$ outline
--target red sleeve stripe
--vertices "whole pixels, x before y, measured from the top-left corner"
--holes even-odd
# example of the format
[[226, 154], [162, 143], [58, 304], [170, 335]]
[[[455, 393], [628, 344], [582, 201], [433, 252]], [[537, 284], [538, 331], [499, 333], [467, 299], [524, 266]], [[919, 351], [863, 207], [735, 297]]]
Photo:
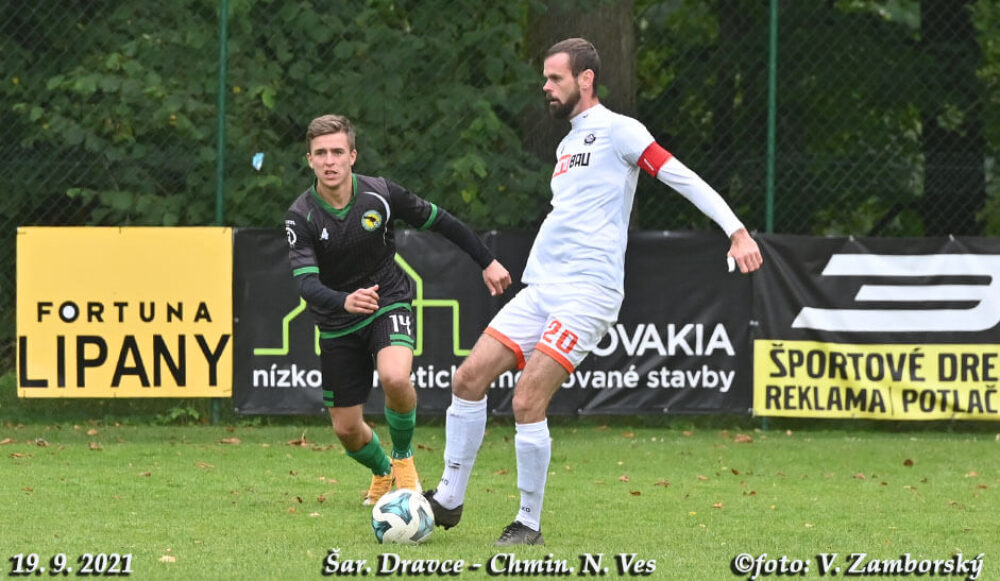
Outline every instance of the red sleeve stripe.
[[652, 176], [655, 177], [663, 165], [673, 156], [670, 152], [666, 150], [654, 141], [645, 150], [638, 161], [638, 166]]

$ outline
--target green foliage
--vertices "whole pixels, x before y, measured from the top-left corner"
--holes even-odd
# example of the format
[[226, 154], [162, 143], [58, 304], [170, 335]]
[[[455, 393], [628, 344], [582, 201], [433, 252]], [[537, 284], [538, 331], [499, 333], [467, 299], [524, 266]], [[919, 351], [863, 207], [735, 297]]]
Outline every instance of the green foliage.
[[202, 414], [194, 403], [182, 403], [172, 407], [165, 412], [156, 416], [155, 423], [159, 425], [188, 425], [202, 423], [208, 420]]
[[[527, 69], [520, 54], [522, 3], [489, 5], [422, 2], [353, 1], [332, 10], [306, 2], [231, 2], [226, 91], [225, 223], [246, 226], [278, 225], [288, 204], [313, 178], [304, 161], [304, 129], [313, 117], [333, 111], [349, 115], [359, 129], [359, 171], [386, 175], [481, 227], [518, 226], [535, 219], [546, 198], [544, 174], [538, 163], [522, 151], [515, 120], [529, 98], [537, 99], [536, 72]], [[69, 4], [59, 18], [76, 26], [76, 35], [48, 25], [48, 10], [18, 10], [16, 16], [24, 21], [3, 28], [14, 33], [5, 73], [11, 80], [0, 93], [11, 106], [1, 113], [20, 160], [42, 152], [51, 165], [42, 180], [32, 165], [10, 179], [63, 198], [70, 208], [59, 224], [205, 225], [214, 222], [216, 181], [218, 21], [214, 3], [194, 0], [157, 4], [155, 10], [136, 10], [136, 3], [95, 1]], [[52, 45], [64, 51], [57, 61], [35, 62]], [[266, 153], [262, 169], [255, 171], [249, 161], [256, 152]]]

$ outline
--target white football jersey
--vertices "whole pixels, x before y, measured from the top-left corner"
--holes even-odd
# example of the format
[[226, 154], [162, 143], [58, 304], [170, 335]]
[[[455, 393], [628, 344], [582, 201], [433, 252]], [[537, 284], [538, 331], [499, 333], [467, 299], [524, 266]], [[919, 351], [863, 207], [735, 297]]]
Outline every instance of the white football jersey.
[[565, 283], [576, 281], [587, 281], [624, 294], [624, 264], [629, 222], [641, 163], [662, 182], [669, 185], [717, 223], [729, 237], [744, 226], [717, 192], [696, 174], [669, 153], [657, 146], [651, 157], [642, 157], [655, 140], [643, 124], [635, 119], [612, 112], [599, 103], [571, 119], [572, 128], [557, 148], [557, 160], [551, 183], [552, 209], [545, 219], [533, 244], [522, 279], [527, 284]]
[[598, 104], [571, 119], [572, 128], [557, 148], [557, 161], [551, 181], [552, 209], [545, 219], [533, 244], [522, 279], [526, 284], [559, 283], [585, 279], [623, 294], [624, 265], [628, 225], [639, 172], [638, 159], [654, 139], [641, 122], [613, 112]]

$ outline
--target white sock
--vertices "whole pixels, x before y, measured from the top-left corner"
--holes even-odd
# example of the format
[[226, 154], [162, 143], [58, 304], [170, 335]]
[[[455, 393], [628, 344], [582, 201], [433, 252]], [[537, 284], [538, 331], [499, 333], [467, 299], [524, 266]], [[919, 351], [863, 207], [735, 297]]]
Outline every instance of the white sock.
[[551, 457], [551, 439], [546, 419], [540, 422], [528, 424], [516, 424], [515, 445], [517, 464], [518, 486], [521, 493], [521, 504], [516, 520], [536, 531], [540, 531], [540, 520], [547, 474]]
[[447, 410], [446, 419], [446, 441], [444, 455], [444, 469], [434, 497], [443, 507], [451, 509], [463, 504], [468, 484], [477, 454], [484, 438], [487, 416], [487, 398], [477, 401], [464, 400], [452, 394], [452, 402]]

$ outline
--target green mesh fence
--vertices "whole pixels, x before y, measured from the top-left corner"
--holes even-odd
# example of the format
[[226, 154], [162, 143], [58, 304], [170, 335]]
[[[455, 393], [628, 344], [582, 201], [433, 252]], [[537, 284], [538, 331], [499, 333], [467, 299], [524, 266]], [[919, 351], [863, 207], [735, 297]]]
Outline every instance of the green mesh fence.
[[[289, 202], [310, 183], [303, 139], [310, 118], [335, 111], [352, 117], [359, 131], [357, 172], [389, 176], [482, 229], [534, 227], [545, 213], [554, 154], [539, 134], [565, 131], [542, 115], [540, 55], [556, 39], [584, 34], [596, 41], [605, 63], [604, 79], [615, 78], [605, 102], [642, 120], [661, 143], [720, 190], [752, 230], [819, 235], [995, 235], [1000, 233], [1000, 202], [993, 179], [995, 146], [1000, 142], [1000, 0], [805, 0], [537, 1], [488, 2], [355, 0], [330, 4], [279, 0], [182, 0], [166, 3], [141, 0], [64, 0], [60, 2], [6, 2], [0, 5], [0, 334], [0, 361], [12, 368], [14, 350], [15, 230], [22, 225], [192, 225], [277, 226]], [[653, 180], [641, 178], [633, 226], [643, 229], [712, 228], [691, 205]], [[225, 54], [225, 94], [219, 99], [220, 57]], [[220, 50], [221, 12], [226, 13], [226, 51]], [[226, 129], [219, 158], [220, 117]]]

